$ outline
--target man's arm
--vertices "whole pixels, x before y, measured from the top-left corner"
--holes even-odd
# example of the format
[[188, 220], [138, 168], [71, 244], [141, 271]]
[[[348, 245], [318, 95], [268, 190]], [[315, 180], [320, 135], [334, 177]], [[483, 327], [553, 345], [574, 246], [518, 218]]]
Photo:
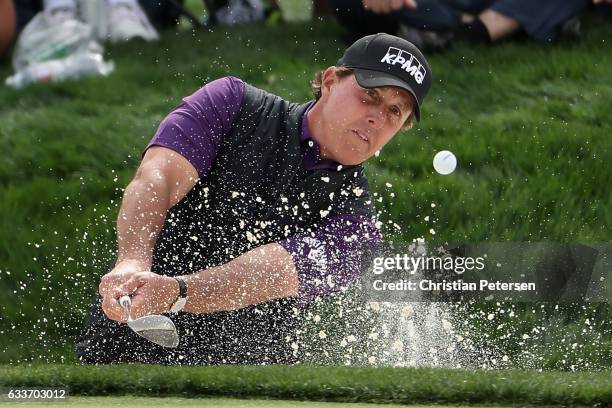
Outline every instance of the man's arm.
[[138, 260], [150, 266], [152, 261], [152, 252], [157, 236], [163, 225], [167, 211], [181, 200], [193, 187], [198, 179], [197, 172], [191, 163], [182, 156], [172, 150], [163, 147], [155, 146], [148, 149], [134, 178], [125, 191], [117, 222], [118, 246], [118, 263], [127, 260]]
[[[238, 111], [244, 94], [244, 82], [234, 77], [226, 77], [208, 83], [193, 94], [183, 99], [182, 103], [163, 120], [147, 149], [135, 178], [126, 189], [119, 215], [117, 228], [119, 248], [118, 261], [113, 271], [102, 278], [99, 291], [104, 298], [102, 307], [107, 316], [116, 320], [121, 316], [122, 311], [112, 293], [117, 286], [125, 282], [137, 272], [150, 270], [154, 245], [161, 229], [168, 209], [180, 201], [194, 185], [199, 177], [203, 177], [210, 169], [223, 139], [229, 130]], [[178, 294], [178, 284], [173, 279], [165, 281], [168, 291]]]
[[[319, 296], [323, 297], [342, 290], [361, 275], [362, 270], [369, 262], [368, 252], [376, 247], [382, 238], [376, 226], [366, 217], [349, 215], [335, 217], [315, 232], [292, 237], [277, 243], [270, 243], [254, 249], [223, 265], [206, 269], [190, 275], [181, 276], [188, 284], [187, 302], [184, 311], [195, 313], [206, 313], [233, 310], [283, 297], [299, 296], [300, 302], [308, 302]], [[114, 294], [115, 299], [127, 294], [132, 295], [132, 318], [150, 314], [167, 313], [178, 296], [177, 284], [173, 278], [149, 272], [142, 272], [136, 274], [124, 284], [117, 287]], [[114, 319], [125, 322], [125, 316], [118, 316]], [[315, 241], [321, 244], [313, 247]]]
[[[192, 313], [207, 313], [234, 310], [275, 299], [296, 296], [298, 292], [299, 283], [298, 274], [291, 255], [278, 243], [270, 243], [254, 249], [223, 265], [206, 269], [193, 274], [180, 276], [187, 282], [188, 288], [187, 297], [188, 301], [183, 310]], [[133, 318], [150, 314], [165, 313], [169, 311], [170, 307], [178, 297], [178, 285], [173, 278], [149, 272], [142, 272], [134, 275], [126, 282], [115, 289], [114, 297], [118, 298], [127, 294], [132, 295], [131, 313]], [[125, 322], [125, 316], [120, 314], [115, 320]]]
[[282, 246], [276, 243], [270, 243], [254, 249], [221, 266], [211, 268], [183, 277], [188, 285], [188, 301], [184, 310], [193, 313], [208, 313], [227, 310], [233, 310], [279, 298], [296, 296], [298, 292], [298, 275], [291, 256]]
[[[163, 225], [168, 209], [178, 203], [195, 184], [198, 178], [197, 172], [187, 159], [172, 150], [162, 147], [155, 146], [148, 149], [134, 178], [126, 188], [117, 222], [118, 250], [118, 258], [115, 268], [103, 277], [99, 286], [99, 291], [103, 298], [102, 308], [109, 317], [117, 317], [122, 315], [123, 311], [112, 294], [114, 288], [137, 272], [150, 270], [153, 250], [158, 235]], [[175, 281], [176, 291], [178, 295], [178, 285]]]

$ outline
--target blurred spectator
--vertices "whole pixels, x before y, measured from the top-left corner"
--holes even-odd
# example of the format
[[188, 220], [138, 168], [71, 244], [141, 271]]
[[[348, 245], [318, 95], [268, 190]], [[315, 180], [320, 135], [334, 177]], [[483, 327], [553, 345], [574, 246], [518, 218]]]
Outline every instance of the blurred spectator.
[[[107, 19], [107, 38], [111, 41], [115, 42], [129, 40], [133, 38], [140, 38], [148, 41], [157, 39], [158, 36], [139, 4], [137, 0], [106, 0], [108, 8]], [[43, 11], [49, 22], [53, 24], [60, 24], [67, 20], [79, 18], [77, 0], [43, 0]], [[90, 2], [93, 0], [85, 0]]]
[[546, 42], [555, 42], [563, 29], [576, 32], [575, 18], [581, 10], [587, 6], [590, 0], [541, 0], [537, 1], [527, 0], [330, 0], [330, 4], [340, 22], [351, 31], [352, 35], [358, 36], [378, 32], [389, 32], [402, 36], [422, 48], [441, 49], [447, 46], [454, 37], [475, 42], [491, 43], [512, 35], [522, 30], [535, 39]]
[[16, 26], [16, 18], [13, 0], [0, 0], [0, 60], [4, 55], [4, 54], [11, 42], [15, 32]]
[[95, 4], [102, 4], [106, 15], [99, 17], [107, 23], [107, 37], [112, 41], [121, 41], [133, 38], [140, 38], [151, 40], [157, 37], [149, 19], [151, 17], [158, 27], [165, 27], [172, 24], [176, 24], [179, 15], [169, 2], [156, 0], [14, 0], [16, 19], [16, 32], [19, 33], [32, 19], [37, 13], [42, 11], [50, 24], [60, 24], [66, 20], [82, 18], [83, 6], [91, 7]]
[[612, 0], [593, 0], [593, 3], [598, 11], [605, 13], [609, 15], [612, 14]]

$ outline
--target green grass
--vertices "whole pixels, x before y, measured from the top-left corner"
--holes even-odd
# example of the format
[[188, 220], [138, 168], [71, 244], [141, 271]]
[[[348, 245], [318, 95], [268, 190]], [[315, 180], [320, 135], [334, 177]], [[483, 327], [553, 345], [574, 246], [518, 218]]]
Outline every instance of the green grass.
[[88, 396], [120, 395], [155, 396], [263, 398], [298, 400], [345, 402], [467, 404], [479, 403], [552, 405], [556, 404], [589, 405], [604, 404], [612, 398], [612, 373], [559, 373], [515, 370], [492, 371], [392, 368], [359, 368], [284, 366], [254, 367], [227, 366], [223, 367], [171, 367], [132, 365], [100, 366], [35, 365], [3, 367], [0, 373], [0, 386], [45, 387], [67, 386], [71, 395]]
[[[123, 396], [121, 397], [70, 397], [64, 400], [47, 402], [49, 404], [54, 404], [71, 407], [86, 407], [90, 408], [116, 406], [141, 407], [149, 407], [153, 406], [160, 407], [198, 407], [243, 408], [360, 408], [393, 407], [399, 405], [362, 403], [344, 403], [299, 401], [252, 399], [212, 398], [185, 398], [167, 397], [159, 398]], [[36, 408], [41, 405], [41, 401], [26, 402], [20, 401], [19, 408], [29, 407]], [[443, 408], [439, 405], [420, 405], [413, 408]], [[9, 402], [5, 405], [14, 404], [14, 402]]]
[[[58, 84], [35, 85], [19, 91], [0, 86], [0, 216], [0, 293], [6, 301], [0, 302], [0, 351], [24, 352], [14, 334], [30, 342], [68, 344], [79, 330], [100, 276], [106, 272], [114, 251], [114, 221], [122, 190], [133, 175], [141, 153], [160, 121], [180, 100], [210, 80], [230, 74], [295, 101], [310, 99], [308, 82], [315, 71], [334, 64], [344, 48], [339, 27], [330, 22], [316, 22], [311, 25], [245, 26], [202, 32], [166, 32], [159, 43], [134, 43], [107, 46], [107, 58], [115, 61], [117, 69], [107, 78], [93, 78]], [[612, 57], [605, 46], [612, 35], [612, 25], [591, 16], [581, 41], [550, 47], [535, 43], [508, 42], [495, 47], [459, 45], [446, 54], [430, 56], [435, 82], [423, 109], [423, 121], [412, 130], [399, 135], [367, 167], [373, 189], [384, 199], [378, 204], [384, 221], [392, 220], [402, 228], [397, 237], [409, 240], [421, 236], [433, 241], [492, 240], [540, 241], [611, 241], [612, 209], [611, 135], [612, 84], [609, 80]], [[456, 152], [460, 168], [447, 178], [435, 174], [430, 163], [435, 152], [444, 148]], [[580, 337], [579, 316], [556, 329]], [[586, 350], [610, 350], [609, 330]], [[10, 64], [0, 65], [0, 78], [11, 74]], [[1, 353], [5, 362], [21, 359], [21, 355]], [[553, 354], [543, 341], [543, 355]], [[32, 356], [50, 354], [32, 350]], [[609, 307], [602, 318], [609, 321]]]

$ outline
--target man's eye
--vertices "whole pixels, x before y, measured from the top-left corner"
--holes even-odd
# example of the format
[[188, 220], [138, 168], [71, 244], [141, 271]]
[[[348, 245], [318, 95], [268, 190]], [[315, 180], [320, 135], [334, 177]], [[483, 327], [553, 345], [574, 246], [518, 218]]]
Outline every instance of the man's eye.
[[391, 110], [392, 114], [393, 114], [399, 117], [400, 115], [401, 117], [401, 112], [398, 107], [393, 106], [392, 108], [391, 106]]
[[376, 97], [376, 92], [372, 91], [374, 90], [366, 90], [366, 93], [369, 97], [374, 98]]

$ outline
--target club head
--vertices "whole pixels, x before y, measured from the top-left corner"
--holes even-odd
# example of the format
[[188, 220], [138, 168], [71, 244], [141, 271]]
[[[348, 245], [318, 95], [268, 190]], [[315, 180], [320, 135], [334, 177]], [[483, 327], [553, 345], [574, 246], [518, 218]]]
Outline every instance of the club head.
[[167, 348], [174, 348], [178, 346], [179, 342], [179, 337], [175, 326], [171, 319], [165, 316], [157, 315], [149, 315], [133, 320], [129, 320], [127, 323], [132, 330], [141, 336], [152, 342]]
[[131, 319], [131, 298], [128, 296], [122, 296], [119, 301], [126, 311], [128, 317], [127, 324], [134, 332], [152, 342], [167, 348], [173, 348], [178, 346], [179, 342], [178, 333], [174, 324], [171, 319], [165, 316], [155, 315], [144, 316], [137, 319]]

